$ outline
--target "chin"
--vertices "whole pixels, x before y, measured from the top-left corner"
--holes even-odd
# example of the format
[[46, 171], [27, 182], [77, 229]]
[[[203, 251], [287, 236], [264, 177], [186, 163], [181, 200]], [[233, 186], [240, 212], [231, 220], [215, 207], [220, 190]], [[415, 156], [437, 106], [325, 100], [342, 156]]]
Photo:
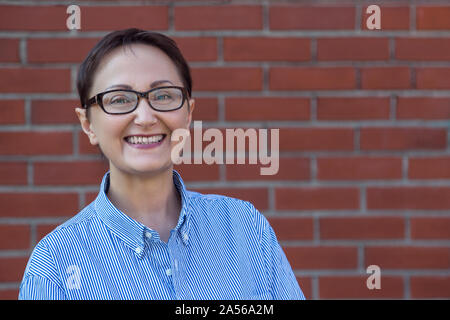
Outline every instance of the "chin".
[[162, 172], [168, 170], [172, 168], [172, 164], [161, 163], [137, 162], [133, 162], [135, 163], [130, 163], [128, 166], [131, 170], [138, 174], [141, 173], [153, 173]]

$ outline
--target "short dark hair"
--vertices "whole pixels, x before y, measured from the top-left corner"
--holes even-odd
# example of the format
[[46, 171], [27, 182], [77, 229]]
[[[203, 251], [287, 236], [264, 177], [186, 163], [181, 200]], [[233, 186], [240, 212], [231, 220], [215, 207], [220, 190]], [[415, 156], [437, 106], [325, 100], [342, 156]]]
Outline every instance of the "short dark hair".
[[[88, 95], [92, 87], [94, 75], [98, 66], [103, 58], [114, 49], [118, 47], [126, 47], [135, 43], [140, 43], [150, 45], [160, 49], [172, 60], [176, 67], [188, 94], [188, 98], [191, 98], [192, 84], [192, 80], [189, 67], [186, 61], [174, 40], [160, 33], [142, 30], [135, 28], [126, 29], [112, 32], [104, 37], [93, 47], [79, 67], [77, 78], [77, 85], [81, 106], [86, 105], [87, 101], [90, 97]], [[88, 107], [87, 114], [88, 121], [90, 119], [90, 113]]]

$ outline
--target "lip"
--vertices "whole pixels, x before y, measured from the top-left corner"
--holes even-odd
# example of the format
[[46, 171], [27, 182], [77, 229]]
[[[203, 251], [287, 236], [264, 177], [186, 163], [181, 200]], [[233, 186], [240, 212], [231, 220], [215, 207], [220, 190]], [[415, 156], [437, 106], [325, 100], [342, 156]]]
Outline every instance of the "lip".
[[[163, 135], [163, 137], [161, 141], [155, 143], [145, 144], [132, 144], [128, 142], [126, 138], [130, 136], [123, 137], [125, 138], [123, 139], [127, 145], [135, 149], [150, 149], [155, 148], [161, 145], [165, 140], [167, 136], [168, 135], [164, 134], [159, 133], [161, 134], [142, 135], [135, 135], [138, 136], [143, 136], [148, 137], [160, 135]], [[132, 136], [136, 136], [134, 135], [129, 135]]]

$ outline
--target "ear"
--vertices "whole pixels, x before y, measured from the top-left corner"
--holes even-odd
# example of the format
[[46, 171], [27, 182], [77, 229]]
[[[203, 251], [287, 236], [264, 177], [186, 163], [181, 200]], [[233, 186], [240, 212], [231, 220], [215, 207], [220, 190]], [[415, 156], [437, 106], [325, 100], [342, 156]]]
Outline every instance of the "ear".
[[188, 102], [189, 104], [188, 115], [186, 127], [188, 130], [190, 127], [190, 123], [191, 125], [193, 111], [195, 107], [195, 100], [193, 99], [189, 99]]
[[87, 110], [83, 108], [75, 108], [75, 111], [77, 115], [81, 125], [83, 131], [85, 132], [89, 139], [91, 144], [93, 145], [97, 145], [98, 144], [98, 140], [93, 130], [92, 129], [92, 125], [87, 118], [86, 114]]

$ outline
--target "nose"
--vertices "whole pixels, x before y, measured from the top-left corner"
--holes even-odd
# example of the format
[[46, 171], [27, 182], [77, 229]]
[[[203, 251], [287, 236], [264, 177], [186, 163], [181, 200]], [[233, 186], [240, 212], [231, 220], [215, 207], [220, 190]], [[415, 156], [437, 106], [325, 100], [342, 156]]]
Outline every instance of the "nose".
[[156, 111], [151, 108], [147, 99], [143, 97], [141, 97], [137, 107], [133, 112], [136, 116], [135, 117], [135, 123], [143, 126], [150, 125], [151, 125], [157, 122], [157, 118]]

